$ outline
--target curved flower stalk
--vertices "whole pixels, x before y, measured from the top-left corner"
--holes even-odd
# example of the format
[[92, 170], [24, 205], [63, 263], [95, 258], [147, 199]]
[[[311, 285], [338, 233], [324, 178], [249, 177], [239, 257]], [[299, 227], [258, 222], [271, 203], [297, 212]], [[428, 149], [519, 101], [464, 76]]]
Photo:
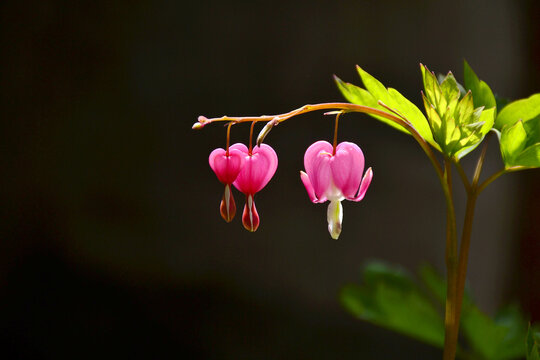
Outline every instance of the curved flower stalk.
[[260, 146], [256, 146], [251, 150], [244, 144], [238, 143], [231, 146], [229, 150], [239, 152], [244, 159], [244, 163], [240, 171], [233, 184], [237, 189], [246, 195], [246, 203], [244, 207], [242, 218], [242, 223], [247, 230], [252, 232], [256, 231], [260, 223], [260, 219], [256, 209], [254, 198], [255, 194], [263, 189], [271, 179], [275, 173], [278, 163], [277, 155], [270, 145], [264, 144]]
[[222, 217], [226, 222], [230, 222], [234, 218], [236, 211], [236, 205], [231, 190], [231, 185], [235, 181], [241, 170], [245, 161], [243, 153], [236, 149], [230, 149], [226, 150], [221, 148], [213, 150], [209, 157], [209, 162], [210, 166], [215, 173], [219, 181], [225, 185], [224, 195], [220, 204], [220, 212]]
[[356, 144], [349, 142], [342, 142], [334, 148], [331, 144], [325, 141], [317, 141], [307, 149], [304, 158], [304, 164], [306, 172], [300, 171], [301, 179], [312, 202], [321, 203], [330, 200], [327, 213], [328, 229], [332, 239], [338, 239], [341, 232], [343, 212], [341, 201], [345, 199], [357, 202], [361, 201], [364, 197], [373, 177], [373, 172], [370, 167], [362, 178], [364, 163], [364, 157], [362, 151]]
[[[466, 62], [464, 71], [465, 89], [458, 83], [451, 73], [439, 80], [426, 66], [421, 65], [424, 88], [423, 96], [427, 117], [415, 105], [394, 89], [388, 88], [358, 66], [358, 71], [365, 89], [344, 82], [336, 77], [337, 86], [350, 103], [335, 102], [331, 103], [308, 104], [288, 112], [275, 115], [223, 117], [211, 118], [200, 116], [192, 128], [199, 129], [216, 122], [227, 122], [231, 125], [251, 122], [250, 142], [249, 151], [243, 144], [234, 145], [244, 155], [244, 164], [233, 184], [248, 197], [243, 216], [243, 224], [250, 232], [257, 229], [259, 221], [253, 198], [269, 181], [277, 168], [277, 155], [264, 144], [251, 150], [252, 126], [257, 122], [267, 122], [257, 138], [258, 146], [274, 127], [296, 116], [314, 111], [333, 110], [325, 114], [337, 114], [333, 146], [323, 141], [316, 142], [307, 150], [304, 158], [305, 172], [301, 172], [301, 178], [311, 200], [315, 203], [330, 201], [328, 209], [328, 230], [335, 240], [340, 235], [342, 223], [342, 200], [362, 201], [374, 175], [370, 167], [363, 176], [364, 158], [359, 146], [345, 142], [337, 145], [337, 126], [339, 114], [353, 112], [367, 114], [413, 136], [431, 161], [442, 187], [446, 203], [447, 214], [446, 251], [447, 284], [445, 316], [444, 360], [454, 360], [458, 347], [458, 337], [475, 203], [478, 196], [486, 186], [505, 173], [529, 168], [540, 167], [539, 110], [540, 93], [504, 106], [504, 102], [497, 100], [488, 85], [479, 79]], [[479, 181], [487, 146], [486, 140], [470, 182], [459, 161], [482, 142], [490, 131], [495, 131], [499, 137], [505, 167], [482, 182]], [[467, 194], [467, 205], [461, 239], [458, 249], [456, 221], [452, 188], [452, 163], [457, 168]], [[434, 150], [441, 152], [444, 157], [442, 166]]]

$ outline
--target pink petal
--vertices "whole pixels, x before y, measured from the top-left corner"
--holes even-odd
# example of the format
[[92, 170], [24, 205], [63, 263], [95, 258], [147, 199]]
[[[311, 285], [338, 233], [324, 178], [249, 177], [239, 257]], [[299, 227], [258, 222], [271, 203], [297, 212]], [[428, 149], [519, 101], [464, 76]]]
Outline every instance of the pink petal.
[[332, 153], [333, 148], [331, 144], [325, 141], [317, 141], [310, 146], [306, 151], [304, 157], [304, 165], [307, 174], [313, 173], [313, 162], [316, 158], [320, 152]]
[[234, 150], [238, 150], [244, 154], [246, 156], [247, 156], [249, 151], [247, 146], [245, 144], [241, 143], [235, 143], [229, 147], [229, 151]]
[[369, 168], [368, 168], [361, 182], [358, 194], [355, 198], [348, 198], [348, 200], [357, 201], [355, 202], [361, 201], [364, 197], [369, 187], [373, 177], [373, 172], [371, 167]]
[[349, 142], [341, 142], [336, 148], [336, 153], [331, 162], [332, 176], [336, 187], [340, 189], [345, 198], [354, 198], [360, 184], [364, 166], [364, 157], [362, 151], [356, 144]]
[[244, 162], [244, 156], [242, 152], [236, 149], [229, 149], [228, 157], [225, 150], [220, 148], [213, 150], [209, 157], [209, 162], [210, 166], [217, 176], [220, 182], [227, 184], [231, 184], [239, 174]]
[[245, 163], [233, 184], [239, 190], [245, 194], [255, 194], [265, 187], [275, 173], [278, 163], [277, 153], [267, 144], [263, 144], [259, 147], [257, 146], [253, 148], [251, 156], [248, 154], [246, 147], [245, 159]]
[[324, 202], [326, 199], [324, 195], [331, 184], [332, 178], [330, 164], [332, 149], [332, 145], [325, 141], [318, 141], [310, 146], [306, 151], [304, 158], [304, 165], [308, 176], [314, 190], [315, 195], [319, 200], [319, 202]]
[[308, 176], [305, 172], [301, 171], [300, 172], [301, 179], [305, 187], [307, 192], [310, 199], [313, 203], [321, 203], [325, 201], [327, 200], [324, 196], [322, 199], [318, 199], [315, 194], [315, 191]]

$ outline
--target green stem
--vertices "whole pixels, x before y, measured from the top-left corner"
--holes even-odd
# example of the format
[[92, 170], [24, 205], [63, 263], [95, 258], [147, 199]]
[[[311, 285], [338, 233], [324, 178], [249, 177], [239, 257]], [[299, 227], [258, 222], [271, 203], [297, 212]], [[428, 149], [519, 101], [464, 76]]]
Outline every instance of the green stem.
[[470, 190], [470, 184], [466, 174], [460, 162], [456, 160], [454, 163], [454, 165], [455, 165], [459, 175], [467, 192]]
[[454, 360], [457, 348], [457, 337], [458, 331], [455, 320], [456, 304], [456, 291], [457, 248], [456, 227], [455, 210], [453, 202], [452, 193], [451, 161], [446, 157], [444, 161], [445, 169], [444, 173], [445, 183], [443, 187], [447, 201], [447, 215], [446, 238], [446, 257], [447, 279], [447, 288], [445, 318], [445, 336], [443, 356], [443, 360]]
[[502, 175], [507, 173], [514, 172], [522, 170], [530, 169], [532, 167], [520, 166], [513, 166], [511, 167], [502, 169], [492, 175], [481, 184], [478, 187], [477, 193], [479, 194], [481, 192], [492, 182]]
[[473, 177], [472, 182], [467, 190], [467, 199], [464, 222], [459, 252], [459, 258], [457, 268], [457, 275], [455, 292], [455, 307], [454, 320], [455, 326], [453, 330], [456, 332], [452, 334], [452, 339], [458, 340], [460, 319], [465, 285], [469, 252], [476, 201], [478, 193], [478, 183], [486, 154], [488, 145], [488, 139], [486, 139], [477, 163]]

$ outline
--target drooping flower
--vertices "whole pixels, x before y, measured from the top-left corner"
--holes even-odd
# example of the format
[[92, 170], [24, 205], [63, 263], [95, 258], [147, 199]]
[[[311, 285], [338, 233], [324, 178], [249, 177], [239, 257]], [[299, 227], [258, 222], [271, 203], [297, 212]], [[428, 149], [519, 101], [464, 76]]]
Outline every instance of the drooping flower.
[[278, 161], [277, 155], [273, 149], [268, 144], [263, 144], [254, 147], [251, 152], [244, 144], [238, 143], [231, 146], [230, 150], [240, 151], [243, 155], [244, 163], [241, 170], [233, 184], [237, 189], [246, 195], [246, 202], [243, 212], [242, 221], [245, 228], [249, 231], [253, 232], [257, 230], [260, 222], [259, 216], [256, 209], [254, 197], [256, 193], [260, 191], [265, 187], [272, 177], [277, 169]]
[[370, 167], [362, 178], [364, 163], [364, 157], [362, 151], [356, 144], [349, 142], [342, 142], [334, 149], [332, 145], [325, 141], [317, 141], [307, 149], [304, 158], [304, 164], [306, 172], [300, 171], [302, 181], [312, 202], [317, 203], [322, 203], [328, 200], [330, 201], [327, 212], [328, 229], [332, 239], [337, 239], [341, 233], [343, 212], [341, 201], [345, 199], [358, 202], [363, 199], [373, 177], [373, 172]]
[[238, 150], [229, 148], [229, 152], [221, 148], [213, 150], [209, 157], [209, 162], [210, 166], [215, 173], [219, 181], [225, 185], [224, 195], [220, 204], [220, 211], [221, 215], [226, 222], [230, 222], [234, 218], [236, 211], [236, 205], [231, 190], [231, 184], [235, 181], [243, 166], [244, 162], [244, 154]]

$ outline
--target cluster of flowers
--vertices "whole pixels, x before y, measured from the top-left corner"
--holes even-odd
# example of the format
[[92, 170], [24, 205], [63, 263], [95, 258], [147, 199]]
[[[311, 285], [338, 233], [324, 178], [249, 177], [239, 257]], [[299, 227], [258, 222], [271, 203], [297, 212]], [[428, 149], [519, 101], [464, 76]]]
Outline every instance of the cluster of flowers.
[[[373, 177], [373, 171], [369, 167], [363, 177], [364, 163], [364, 156], [362, 150], [356, 144], [349, 142], [343, 142], [336, 146], [324, 141], [317, 141], [306, 150], [304, 157], [305, 172], [301, 171], [300, 176], [310, 199], [314, 203], [323, 203], [330, 200], [327, 213], [328, 229], [331, 237], [335, 239], [339, 237], [342, 226], [343, 211], [341, 201], [345, 199], [357, 202], [361, 201], [364, 197]], [[262, 144], [253, 148], [238, 143], [224, 149], [220, 148], [213, 150], [209, 157], [209, 165], [215, 173], [219, 181], [225, 185], [225, 190], [220, 206], [221, 215], [225, 221], [229, 222], [235, 217], [236, 207], [231, 188], [231, 184], [247, 197], [242, 216], [242, 223], [247, 230], [252, 232], [257, 230], [260, 220], [255, 205], [254, 196], [266, 186], [275, 173], [278, 163], [277, 153], [268, 144]]]

